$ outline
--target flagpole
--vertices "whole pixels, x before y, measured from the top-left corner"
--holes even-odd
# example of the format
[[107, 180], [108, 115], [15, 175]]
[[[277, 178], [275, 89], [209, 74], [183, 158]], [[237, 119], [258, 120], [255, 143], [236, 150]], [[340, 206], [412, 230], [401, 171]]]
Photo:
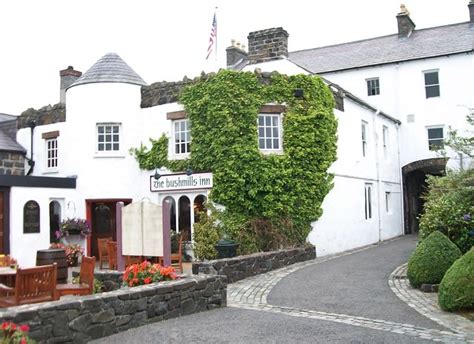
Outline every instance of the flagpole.
[[217, 21], [217, 11], [218, 7], [216, 5], [215, 10], [216, 26], [216, 33], [215, 50], [215, 60], [217, 63], [217, 59], [218, 43], [218, 38]]

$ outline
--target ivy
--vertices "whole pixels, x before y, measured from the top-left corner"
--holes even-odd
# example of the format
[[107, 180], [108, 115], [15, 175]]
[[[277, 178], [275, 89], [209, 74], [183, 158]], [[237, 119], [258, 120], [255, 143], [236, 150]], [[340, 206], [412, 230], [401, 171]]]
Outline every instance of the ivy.
[[[179, 98], [191, 122], [191, 134], [192, 138], [190, 159], [185, 161], [171, 161], [167, 160], [168, 142], [166, 135], [152, 142], [151, 150], [143, 146], [132, 151], [142, 169], [152, 169], [159, 165], [178, 171], [190, 166], [195, 171], [213, 171], [214, 185], [210, 195], [211, 201], [225, 206], [227, 214], [232, 214], [251, 223], [272, 223], [287, 239], [287, 244], [303, 243], [311, 229], [311, 222], [317, 220], [322, 214], [321, 204], [332, 187], [333, 176], [326, 171], [336, 159], [337, 122], [333, 113], [334, 102], [331, 92], [319, 77], [304, 75], [285, 76], [274, 72], [269, 80], [256, 73], [221, 70], [216, 74], [197, 81], [183, 90]], [[286, 105], [286, 110], [283, 116], [283, 154], [264, 155], [258, 148], [257, 116], [261, 107], [269, 103]], [[299, 98], [294, 96], [294, 89], [302, 89], [305, 97]]]

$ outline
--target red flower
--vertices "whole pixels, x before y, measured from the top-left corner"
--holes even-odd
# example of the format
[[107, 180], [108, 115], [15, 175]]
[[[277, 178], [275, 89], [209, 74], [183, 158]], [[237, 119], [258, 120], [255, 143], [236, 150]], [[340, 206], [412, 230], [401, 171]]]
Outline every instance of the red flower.
[[144, 279], [144, 283], [146, 284], [150, 284], [152, 282], [152, 278], [150, 277], [148, 277]]
[[5, 330], [9, 327], [10, 323], [8, 322], [3, 322], [1, 326], [2, 329]]
[[26, 325], [20, 325], [20, 330], [24, 332], [28, 332], [30, 328], [29, 327], [29, 326], [25, 324]]
[[27, 344], [27, 341], [25, 337], [22, 337], [20, 341], [20, 344]]

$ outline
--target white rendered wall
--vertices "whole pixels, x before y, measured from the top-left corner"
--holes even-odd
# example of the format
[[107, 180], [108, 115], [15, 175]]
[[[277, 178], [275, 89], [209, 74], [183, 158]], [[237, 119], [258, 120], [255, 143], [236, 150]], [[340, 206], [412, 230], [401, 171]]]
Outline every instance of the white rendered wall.
[[[429, 150], [428, 145], [427, 128], [434, 126], [443, 126], [445, 136], [449, 125], [462, 133], [467, 127], [465, 119], [469, 108], [474, 108], [474, 57], [472, 53], [447, 56], [410, 61], [399, 63], [321, 74], [327, 79], [342, 86], [361, 98], [378, 107], [383, 111], [401, 120], [403, 124], [401, 128], [401, 167], [416, 160], [439, 157], [439, 154]], [[426, 98], [423, 71], [438, 70], [440, 86], [440, 97]], [[367, 91], [366, 79], [378, 77], [380, 81], [380, 95], [368, 96]], [[447, 166], [456, 167], [460, 160], [449, 150], [448, 155], [451, 159]], [[413, 115], [414, 122], [407, 121], [408, 115]]]
[[[378, 242], [403, 234], [401, 211], [401, 194], [400, 177], [398, 165], [398, 125], [391, 121], [345, 98], [344, 104], [345, 112], [335, 110], [335, 114], [338, 119], [338, 138], [337, 161], [330, 167], [330, 172], [335, 174], [334, 187], [326, 197], [323, 203], [323, 214], [320, 219], [312, 224], [313, 228], [307, 239], [315, 245], [318, 256], [324, 256]], [[371, 219], [365, 219], [365, 184], [370, 184], [372, 188], [372, 215]], [[363, 120], [367, 124], [367, 149], [365, 157], [362, 153], [361, 125]], [[384, 125], [388, 129], [387, 142], [385, 150], [382, 141], [382, 129]], [[388, 212], [386, 208], [386, 192], [390, 192]]]
[[[50, 232], [49, 203], [54, 200], [59, 202], [61, 206], [61, 211], [62, 219], [72, 215], [73, 211], [73, 204], [78, 204], [74, 189], [31, 188], [25, 187], [12, 187], [10, 193], [10, 255], [18, 260], [18, 264], [22, 267], [30, 267], [36, 265], [36, 250], [48, 249], [50, 242]], [[23, 210], [25, 203], [31, 200], [36, 201], [40, 207], [40, 233], [23, 233]], [[85, 241], [80, 244], [85, 248]]]

